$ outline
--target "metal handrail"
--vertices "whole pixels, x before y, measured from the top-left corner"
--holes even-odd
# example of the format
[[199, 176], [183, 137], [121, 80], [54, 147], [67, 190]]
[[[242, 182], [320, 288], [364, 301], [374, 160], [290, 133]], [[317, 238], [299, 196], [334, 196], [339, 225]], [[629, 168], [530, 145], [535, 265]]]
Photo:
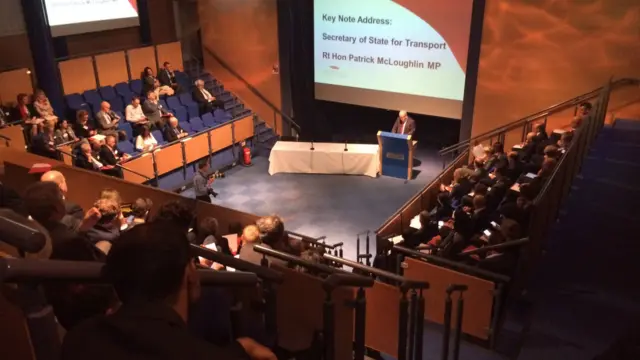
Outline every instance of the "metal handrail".
[[232, 68], [223, 60], [216, 54], [207, 47], [203, 46], [204, 51], [205, 51], [217, 61], [223, 67], [246, 86], [250, 91], [264, 102], [268, 106], [275, 112], [281, 116], [284, 119], [291, 125], [296, 128], [299, 133], [302, 127], [297, 123], [290, 117], [285, 114], [274, 105], [252, 85]]
[[[467, 146], [481, 140], [499, 135], [500, 133], [514, 129], [549, 115], [565, 109], [597, 96], [603, 88], [602, 86], [583, 94], [575, 97], [571, 99], [551, 106], [543, 110], [484, 133], [445, 148], [439, 151], [439, 155], [444, 156]], [[622, 86], [640, 84], [640, 79], [632, 78], [622, 78], [611, 83], [612, 89]]]

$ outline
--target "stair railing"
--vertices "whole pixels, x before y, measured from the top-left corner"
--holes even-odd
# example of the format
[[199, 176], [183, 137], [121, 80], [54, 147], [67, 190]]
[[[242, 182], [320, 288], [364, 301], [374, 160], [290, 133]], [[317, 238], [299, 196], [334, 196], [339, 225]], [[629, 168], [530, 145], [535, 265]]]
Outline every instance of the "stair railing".
[[[540, 121], [546, 126], [548, 117], [561, 111], [574, 107], [574, 113], [577, 113], [578, 106], [584, 102], [595, 99], [600, 95], [604, 87], [600, 87], [570, 99], [551, 106], [545, 109], [497, 128], [450, 146], [442, 149], [439, 153], [443, 160], [443, 170], [446, 166], [448, 157], [453, 158], [463, 150], [479, 144], [488, 140], [492, 143], [494, 138], [498, 141], [504, 143], [506, 134], [517, 129], [522, 129], [521, 137], [521, 141], [524, 141], [527, 133], [531, 131], [533, 123]], [[633, 85], [640, 85], [640, 79], [632, 78], [622, 78], [611, 82], [611, 90]]]

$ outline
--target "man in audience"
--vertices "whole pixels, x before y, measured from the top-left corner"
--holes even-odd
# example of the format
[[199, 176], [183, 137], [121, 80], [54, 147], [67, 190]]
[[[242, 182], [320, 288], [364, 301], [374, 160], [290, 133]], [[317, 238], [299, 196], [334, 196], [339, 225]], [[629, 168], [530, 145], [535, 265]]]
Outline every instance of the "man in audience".
[[486, 200], [485, 196], [481, 195], [475, 195], [473, 198], [473, 213], [471, 218], [473, 223], [473, 233], [480, 233], [490, 227], [491, 218], [491, 214], [489, 210], [486, 206]]
[[133, 96], [131, 103], [126, 107], [125, 112], [125, 120], [132, 124], [133, 136], [135, 138], [142, 132], [142, 128], [149, 125], [149, 121], [145, 115], [143, 111], [142, 107], [140, 103], [140, 98], [137, 96]]
[[109, 134], [105, 139], [105, 144], [101, 146], [100, 153], [100, 157], [104, 166], [102, 169], [105, 174], [119, 178], [123, 178], [123, 171], [118, 165], [127, 160], [130, 156], [127, 154], [122, 153], [118, 150], [115, 136]]
[[[239, 259], [246, 261], [259, 265], [261, 264], [262, 254], [256, 252], [253, 248], [254, 245], [263, 245], [260, 236], [260, 232], [259, 228], [255, 225], [249, 225], [244, 228], [242, 235], [242, 246], [239, 255]], [[266, 247], [270, 247], [267, 244]]]
[[68, 190], [66, 179], [62, 173], [58, 171], [52, 170], [46, 172], [42, 175], [40, 180], [44, 182], [52, 182], [58, 185], [59, 188], [62, 193], [64, 201], [66, 214], [80, 221], [84, 218], [84, 212], [82, 208], [77, 204], [67, 200], [66, 197]]
[[76, 154], [76, 158], [74, 160], [74, 166], [88, 170], [95, 171], [99, 171], [103, 164], [94, 156], [92, 148], [90, 142], [82, 142], [80, 145], [80, 151]]
[[169, 143], [173, 142], [188, 136], [188, 133], [183, 130], [178, 123], [178, 119], [172, 116], [169, 120], [168, 125], [164, 130], [164, 136], [165, 140]]
[[592, 108], [592, 104], [588, 102], [584, 102], [579, 105], [578, 111], [572, 122], [571, 127], [574, 130], [579, 128], [587, 119], [590, 113]]
[[205, 87], [205, 82], [199, 79], [195, 83], [196, 87], [193, 89], [192, 94], [193, 99], [199, 104], [200, 110], [201, 115], [212, 111], [214, 107], [224, 109], [224, 102], [215, 98]]
[[96, 224], [92, 228], [87, 231], [87, 238], [91, 243], [95, 245], [107, 243], [106, 248], [103, 246], [98, 246], [103, 252], [107, 253], [111, 243], [120, 235], [120, 221], [119, 216], [121, 211], [117, 203], [111, 199], [100, 199], [94, 203], [94, 208], [98, 209], [100, 213], [100, 217]]
[[520, 161], [525, 162], [525, 163], [530, 161], [532, 157], [536, 152], [538, 144], [537, 142], [536, 133], [532, 132], [528, 132], [525, 142], [520, 153]]
[[411, 248], [416, 247], [421, 244], [427, 244], [432, 238], [438, 234], [438, 225], [437, 221], [432, 220], [430, 213], [426, 211], [422, 211], [419, 215], [420, 229], [403, 235], [404, 242], [404, 246]]
[[126, 139], [126, 133], [123, 131], [117, 131], [120, 120], [120, 116], [111, 110], [111, 105], [107, 101], [103, 101], [100, 106], [101, 106], [101, 110], [96, 113], [95, 115], [98, 126], [98, 132], [103, 135], [107, 135], [118, 136], [122, 140]]
[[169, 86], [174, 90], [176, 94], [180, 93], [182, 89], [178, 84], [176, 80], [175, 74], [172, 69], [172, 65], [168, 62], [164, 62], [163, 67], [158, 74], [158, 80], [162, 86]]
[[188, 232], [190, 227], [192, 227], [194, 219], [194, 214], [192, 209], [183, 202], [179, 201], [171, 201], [161, 205], [152, 221], [155, 223], [171, 223], [177, 226], [184, 231], [185, 235]]
[[105, 271], [123, 305], [113, 315], [94, 318], [82, 324], [68, 333], [64, 340], [61, 359], [137, 359], [141, 358], [186, 359], [238, 359], [247, 358], [263, 360], [276, 360], [271, 351], [248, 338], [239, 338], [227, 347], [219, 347], [191, 335], [186, 327], [191, 304], [200, 297], [200, 281], [190, 254], [189, 244], [185, 233], [179, 228], [170, 224], [151, 223], [140, 225], [123, 234], [120, 240], [114, 243], [107, 258]]
[[42, 156], [58, 160], [58, 154], [55, 148], [54, 131], [55, 123], [47, 119], [44, 123], [42, 132], [32, 137], [31, 151], [36, 154]]
[[163, 129], [165, 125], [164, 117], [171, 117], [174, 115], [169, 112], [160, 104], [156, 93], [150, 90], [147, 94], [147, 100], [143, 103], [142, 108], [144, 114], [147, 118], [150, 123], [158, 129]]
[[195, 195], [195, 199], [202, 201], [212, 203], [211, 194], [216, 198], [218, 194], [209, 187], [215, 179], [208, 174], [209, 168], [209, 159], [205, 158], [198, 163], [198, 170], [193, 179], [193, 183]]
[[566, 132], [561, 135], [560, 141], [559, 139], [558, 144], [558, 149], [562, 155], [563, 154], [568, 150], [573, 138], [573, 132]]
[[256, 223], [260, 231], [262, 242], [268, 245], [275, 250], [291, 254], [292, 255], [299, 256], [303, 249], [302, 243], [299, 241], [293, 241], [286, 235], [283, 220], [278, 216], [274, 215], [272, 216], [268, 216], [258, 219]]
[[133, 202], [131, 210], [132, 210], [130, 216], [126, 219], [127, 225], [126, 231], [136, 226], [147, 222], [151, 208], [153, 207], [153, 203], [151, 199], [147, 198], [138, 198]]

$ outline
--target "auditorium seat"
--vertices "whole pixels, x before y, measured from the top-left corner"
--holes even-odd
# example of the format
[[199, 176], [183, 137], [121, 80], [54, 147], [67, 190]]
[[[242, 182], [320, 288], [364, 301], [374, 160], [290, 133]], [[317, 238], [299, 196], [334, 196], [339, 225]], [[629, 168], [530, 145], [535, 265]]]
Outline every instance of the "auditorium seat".
[[114, 87], [117, 94], [123, 97], [125, 97], [132, 93], [132, 91], [128, 84], [124, 82], [120, 82], [122, 83], [116, 83]]
[[166, 98], [166, 102], [168, 106], [171, 110], [177, 110], [175, 109], [185, 108], [185, 110], [186, 110], [185, 106], [181, 104], [180, 99], [176, 96], [171, 96]]
[[123, 119], [119, 122], [118, 127], [118, 129], [125, 131], [125, 132], [127, 135], [127, 139], [133, 139], [133, 134], [132, 127], [130, 123]]
[[162, 145], [166, 144], [166, 141], [165, 141], [161, 131], [159, 130], [153, 130], [151, 133], [158, 143], [158, 145]]
[[124, 110], [125, 106], [121, 97], [117, 96], [110, 100], [106, 100], [110, 103], [111, 107], [112, 110], [118, 112], [124, 112]]
[[72, 114], [68, 115], [72, 118], [70, 119], [75, 119], [75, 114], [80, 110], [85, 110], [91, 114], [91, 109], [89, 105], [80, 94], [75, 93], [71, 94], [65, 96], [65, 100], [67, 105], [70, 110], [72, 110]]
[[166, 111], [170, 111], [170, 107], [169, 107], [164, 99], [159, 99], [159, 104], [162, 105], [162, 106]]
[[137, 154], [137, 152], [134, 148], [133, 143], [129, 140], [118, 141], [118, 149], [122, 152], [133, 156], [133, 155]]
[[179, 107], [181, 108], [176, 108], [171, 110], [175, 117], [180, 121], [187, 121], [189, 118], [189, 116], [187, 111], [185, 107], [181, 106]]
[[117, 98], [117, 95], [114, 88], [111, 86], [104, 86], [99, 88], [99, 93], [102, 98], [103, 99], [110, 102], [114, 100], [113, 99]]
[[180, 127], [185, 131], [190, 134], [196, 133], [194, 132], [192, 128], [190, 123], [186, 121], [180, 121], [179, 124]]
[[194, 101], [190, 92], [186, 93], [183, 93], [179, 95], [179, 99], [182, 105], [186, 107], [187, 107], [188, 113], [189, 113], [189, 117], [194, 117], [199, 116], [199, 109], [198, 104]]
[[134, 94], [143, 95], [142, 92], [142, 82], [140, 79], [136, 79], [131, 81], [130, 81], [129, 85], [131, 90]]
[[188, 120], [191, 125], [191, 127], [195, 132], [199, 132], [205, 129], [205, 127], [202, 121], [199, 117], [195, 117]]
[[204, 113], [201, 118], [203, 123], [205, 127], [212, 127], [216, 126], [216, 122], [213, 115], [210, 113]]
[[230, 114], [225, 111], [221, 109], [216, 109], [215, 111], [214, 109], [213, 115], [216, 120], [216, 122], [223, 123], [228, 121], [232, 119], [232, 118], [231, 114]]
[[100, 95], [97, 90], [88, 90], [83, 92], [83, 96], [86, 102], [90, 103], [91, 104], [98, 103], [98, 104], [102, 101], [102, 97]]
[[193, 82], [192, 82], [187, 74], [181, 71], [174, 71], [177, 83], [183, 88], [186, 89], [190, 89], [190, 88], [193, 84]]

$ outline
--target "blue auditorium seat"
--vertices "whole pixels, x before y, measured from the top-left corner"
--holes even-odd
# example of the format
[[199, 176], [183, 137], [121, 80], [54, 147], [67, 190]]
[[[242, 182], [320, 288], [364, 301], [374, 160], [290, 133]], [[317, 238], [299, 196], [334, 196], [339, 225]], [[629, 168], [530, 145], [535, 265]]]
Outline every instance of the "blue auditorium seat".
[[86, 102], [91, 103], [99, 103], [102, 101], [102, 97], [100, 95], [97, 90], [88, 90], [83, 93], [83, 96]]
[[125, 132], [127, 135], [127, 139], [133, 139], [133, 133], [131, 124], [122, 118], [119, 123], [118, 125], [118, 129], [125, 131]]
[[137, 79], [130, 81], [129, 85], [132, 92], [139, 95], [142, 95], [142, 80], [138, 79]]
[[176, 82], [183, 88], [186, 89], [190, 89], [192, 82], [187, 74], [181, 71], [175, 71], [174, 73], [176, 78]]
[[191, 128], [196, 132], [199, 132], [205, 129], [204, 125], [202, 121], [199, 117], [197, 117], [189, 119], [189, 123], [191, 124]]
[[178, 108], [176, 108], [171, 110], [175, 117], [180, 121], [187, 121], [189, 118], [188, 113], [185, 107], [181, 106]]
[[221, 109], [216, 109], [213, 114], [217, 122], [222, 123], [226, 122], [232, 119], [232, 115], [227, 112]]
[[170, 111], [170, 107], [169, 107], [164, 99], [159, 99], [159, 103], [166, 111]]
[[125, 106], [121, 97], [117, 96], [112, 99], [113, 100], [108, 100], [111, 106], [111, 109], [114, 111], [119, 112], [123, 112], [125, 107]]
[[196, 133], [194, 132], [192, 128], [190, 123], [185, 121], [186, 122], [179, 121], [179, 126], [185, 131], [190, 134]]
[[115, 97], [116, 99], [117, 95], [115, 89], [111, 86], [104, 86], [99, 88], [99, 93], [103, 99], [107, 101], [112, 101]]
[[87, 101], [91, 109], [90, 113], [93, 115], [100, 111], [101, 100], [97, 101], [93, 100], [94, 101]]
[[161, 145], [166, 144], [166, 141], [165, 141], [161, 131], [159, 130], [153, 130], [151, 133], [158, 143], [158, 145]]
[[190, 118], [199, 116], [199, 108], [198, 104], [194, 101], [191, 94], [189, 93], [183, 93], [179, 95], [179, 99], [182, 105], [187, 107], [188, 112]]
[[212, 114], [210, 113], [204, 113], [201, 118], [203, 123], [205, 127], [212, 127], [216, 126], [216, 122]]
[[176, 96], [169, 96], [171, 97], [167, 97], [166, 102], [169, 108], [173, 110], [179, 109], [181, 108], [185, 108], [181, 103], [178, 97]]
[[130, 155], [134, 155], [137, 152], [134, 147], [131, 141], [129, 140], [118, 141], [118, 149], [122, 152]]
[[131, 94], [132, 92], [131, 88], [130, 88], [128, 83], [122, 82], [115, 84], [114, 88], [116, 93], [121, 96], [126, 96], [127, 94]]

